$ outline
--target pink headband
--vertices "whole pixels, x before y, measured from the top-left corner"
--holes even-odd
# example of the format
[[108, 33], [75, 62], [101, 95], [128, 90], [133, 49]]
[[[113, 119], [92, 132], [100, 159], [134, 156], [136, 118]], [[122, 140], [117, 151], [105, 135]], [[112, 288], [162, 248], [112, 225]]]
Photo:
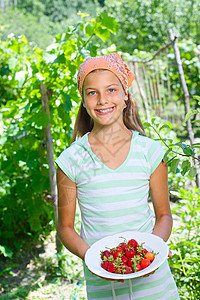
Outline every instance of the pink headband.
[[126, 94], [128, 93], [128, 89], [130, 86], [135, 77], [135, 75], [127, 66], [122, 60], [118, 53], [113, 53], [104, 56], [92, 57], [87, 58], [84, 62], [80, 65], [77, 79], [78, 84], [78, 88], [81, 95], [82, 97], [83, 89], [83, 84], [86, 77], [91, 71], [99, 69], [103, 69], [108, 70], [114, 73], [120, 81], [123, 87]]

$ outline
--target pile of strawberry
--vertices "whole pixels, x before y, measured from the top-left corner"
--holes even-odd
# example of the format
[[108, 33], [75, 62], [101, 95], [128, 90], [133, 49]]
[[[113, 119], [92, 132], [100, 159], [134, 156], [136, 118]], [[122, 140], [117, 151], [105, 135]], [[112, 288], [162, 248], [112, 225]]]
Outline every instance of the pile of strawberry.
[[108, 272], [120, 274], [127, 274], [137, 272], [148, 267], [153, 260], [154, 260], [155, 254], [152, 252], [147, 251], [143, 246], [144, 243], [143, 243], [139, 245], [137, 241], [133, 239], [132, 239], [127, 242], [126, 240], [114, 248], [107, 250], [101, 252], [101, 261], [102, 259], [101, 267], [108, 271]]

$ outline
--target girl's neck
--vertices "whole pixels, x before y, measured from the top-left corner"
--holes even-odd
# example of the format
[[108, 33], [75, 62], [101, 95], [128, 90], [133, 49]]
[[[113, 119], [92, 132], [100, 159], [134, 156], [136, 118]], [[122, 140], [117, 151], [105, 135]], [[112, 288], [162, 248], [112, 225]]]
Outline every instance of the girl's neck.
[[115, 126], [105, 126], [99, 127], [98, 125], [98, 128], [94, 126], [94, 127], [89, 135], [90, 141], [94, 143], [106, 144], [111, 145], [115, 145], [120, 141], [123, 139], [126, 140], [131, 138], [132, 134], [131, 130], [130, 130], [123, 124], [124, 125], [119, 124], [115, 124]]

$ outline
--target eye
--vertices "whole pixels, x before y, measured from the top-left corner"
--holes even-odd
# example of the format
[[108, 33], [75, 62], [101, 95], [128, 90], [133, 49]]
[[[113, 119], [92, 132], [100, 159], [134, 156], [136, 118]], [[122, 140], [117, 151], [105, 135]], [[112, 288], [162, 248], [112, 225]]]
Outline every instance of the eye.
[[113, 88], [109, 88], [109, 92], [112, 93], [116, 90]]
[[95, 95], [96, 92], [95, 91], [92, 91], [88, 92], [88, 95]]

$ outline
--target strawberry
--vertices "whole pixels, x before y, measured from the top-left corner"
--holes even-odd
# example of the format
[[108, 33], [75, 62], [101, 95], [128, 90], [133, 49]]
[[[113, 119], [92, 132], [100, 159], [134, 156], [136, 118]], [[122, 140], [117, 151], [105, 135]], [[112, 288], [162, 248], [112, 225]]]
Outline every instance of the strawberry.
[[128, 257], [126, 258], [131, 258], [135, 256], [136, 252], [132, 249], [128, 250], [125, 252], [125, 255]]
[[102, 261], [101, 266], [103, 268], [106, 270], [108, 269], [109, 262], [107, 261]]
[[138, 254], [144, 256], [148, 251], [144, 248], [143, 248], [142, 244], [143, 246], [143, 242], [141, 245], [137, 245], [136, 249], [137, 253]]
[[123, 267], [122, 266], [118, 266], [116, 271], [114, 272], [118, 274], [123, 274]]
[[114, 259], [116, 259], [116, 258], [121, 256], [121, 253], [116, 251], [113, 255]]
[[108, 266], [107, 271], [112, 272], [110, 273], [114, 273], [117, 269], [117, 268], [114, 263], [115, 262], [110, 262]]
[[128, 266], [125, 266], [124, 274], [128, 274], [133, 273], [133, 271], [132, 267]]
[[142, 268], [143, 269], [144, 269], [150, 265], [150, 260], [148, 259], [142, 259], [140, 263], [140, 264]]
[[150, 260], [151, 261], [155, 260], [154, 259], [154, 254], [151, 252], [147, 252], [144, 257], [145, 258]]
[[118, 246], [114, 249], [118, 252], [122, 252], [121, 253], [124, 251], [122, 247]]
[[123, 264], [127, 264], [128, 262], [128, 258], [124, 255], [121, 257]]
[[132, 267], [133, 263], [132, 258], [131, 258], [127, 260], [129, 261], [128, 262], [127, 265], [131, 267]]
[[127, 244], [124, 242], [123, 242], [119, 244], [119, 248], [120, 246], [124, 251], [124, 246]]
[[104, 259], [104, 255], [107, 259], [111, 254], [110, 251], [106, 250], [104, 251], [102, 251], [101, 253], [101, 257], [102, 261]]
[[135, 248], [138, 244], [136, 240], [132, 239], [128, 241], [128, 245], [131, 247]]
[[142, 270], [142, 268], [140, 264], [136, 264], [135, 267], [137, 273], [139, 271]]

